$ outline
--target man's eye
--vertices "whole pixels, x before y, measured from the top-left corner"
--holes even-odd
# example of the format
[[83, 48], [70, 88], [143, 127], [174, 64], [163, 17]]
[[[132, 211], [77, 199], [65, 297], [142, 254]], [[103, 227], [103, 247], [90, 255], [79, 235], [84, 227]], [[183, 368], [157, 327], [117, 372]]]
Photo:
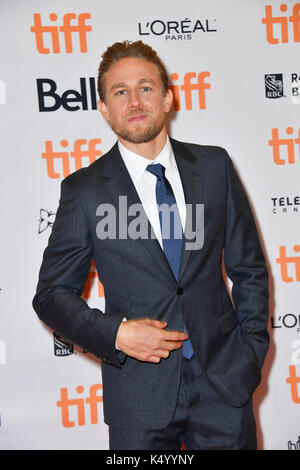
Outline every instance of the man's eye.
[[121, 90], [117, 91], [116, 95], [124, 95], [126, 92], [126, 90]]
[[143, 88], [142, 86], [142, 91], [145, 92], [147, 92], [151, 90], [152, 89], [148, 86], [144, 86]]

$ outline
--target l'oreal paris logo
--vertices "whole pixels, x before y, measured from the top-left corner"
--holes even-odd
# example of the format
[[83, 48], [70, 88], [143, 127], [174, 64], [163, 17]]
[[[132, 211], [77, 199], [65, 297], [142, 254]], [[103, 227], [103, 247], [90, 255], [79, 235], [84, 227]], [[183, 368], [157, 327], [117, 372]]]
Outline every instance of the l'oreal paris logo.
[[195, 19], [185, 18], [180, 20], [169, 20], [155, 19], [151, 21], [138, 22], [138, 31], [140, 36], [150, 36], [148, 35], [162, 36], [166, 40], [191, 40], [195, 35], [199, 35], [205, 33], [217, 32], [216, 23], [216, 19]]

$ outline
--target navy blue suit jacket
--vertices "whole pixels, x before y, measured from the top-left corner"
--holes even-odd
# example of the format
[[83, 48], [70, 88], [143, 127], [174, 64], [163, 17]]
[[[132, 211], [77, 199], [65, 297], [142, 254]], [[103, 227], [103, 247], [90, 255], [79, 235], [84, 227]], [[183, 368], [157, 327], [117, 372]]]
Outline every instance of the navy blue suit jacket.
[[[179, 279], [175, 279], [157, 239], [125, 239], [117, 235], [116, 239], [99, 239], [96, 232], [98, 222], [97, 207], [101, 204], [112, 204], [118, 212], [119, 196], [127, 196], [128, 207], [140, 201], [134, 186], [116, 144], [110, 151], [88, 167], [75, 172], [62, 182], [60, 203], [48, 245], [45, 251], [33, 306], [41, 320], [63, 337], [101, 358], [103, 386], [104, 416], [107, 424], [140, 429], [157, 429], [165, 427], [170, 421], [174, 413], [181, 373], [182, 350], [173, 351], [167, 359], [163, 359], [157, 364], [138, 361], [115, 350], [116, 333], [123, 318], [152, 318], [167, 321], [169, 329], [181, 329], [184, 320], [197, 358], [211, 385], [223, 400], [234, 407], [240, 407], [250, 399], [261, 378], [261, 370], [268, 347], [269, 337], [267, 331], [268, 305], [268, 274], [254, 220], [244, 191], [226, 151], [219, 147], [183, 143], [170, 139], [180, 174], [187, 204], [204, 204], [204, 244], [200, 250], [183, 249]], [[81, 297], [93, 258], [105, 292], [105, 312], [89, 307]], [[223, 258], [226, 271], [232, 282], [232, 301], [228, 294], [222, 272]]]

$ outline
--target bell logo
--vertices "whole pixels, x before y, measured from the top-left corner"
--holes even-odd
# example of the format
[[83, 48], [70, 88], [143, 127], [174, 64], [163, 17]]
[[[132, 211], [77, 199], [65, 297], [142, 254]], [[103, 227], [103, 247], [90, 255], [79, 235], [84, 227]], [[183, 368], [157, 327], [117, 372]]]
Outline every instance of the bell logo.
[[[292, 23], [293, 33], [293, 42], [300, 42], [300, 2], [293, 5], [292, 16], [273, 16], [272, 5], [265, 6], [265, 18], [262, 19], [262, 23], [266, 25], [266, 35], [267, 41], [271, 44], [279, 44], [279, 38], [274, 36], [274, 25], [279, 23], [280, 38], [282, 43], [289, 43], [289, 28], [288, 22]], [[288, 9], [288, 4], [280, 4], [280, 12], [286, 13]]]
[[90, 105], [92, 110], [97, 110], [97, 103], [96, 84], [94, 76], [89, 78], [89, 94], [88, 91], [87, 82], [85, 78], [81, 76], [80, 81], [80, 91], [73, 89], [66, 90], [61, 96], [57, 93], [57, 86], [54, 80], [45, 78], [36, 80], [37, 84], [37, 88], [39, 108], [39, 112], [53, 112], [58, 110], [62, 106], [65, 110], [73, 112], [81, 109], [84, 110], [88, 110], [89, 105], [88, 94], [90, 99]]
[[[53, 152], [53, 145], [52, 141], [45, 141], [45, 151], [42, 155], [42, 158], [46, 160], [47, 164], [47, 172], [49, 177], [54, 179], [58, 178], [62, 175], [54, 170], [54, 160], [60, 159], [62, 162], [63, 177], [67, 176], [71, 173], [70, 166], [70, 157], [74, 158], [75, 167], [75, 171], [82, 168], [82, 159], [87, 156], [88, 160], [88, 163], [91, 164], [102, 154], [101, 150], [95, 147], [101, 143], [101, 139], [94, 138], [88, 141], [85, 139], [79, 139], [74, 142], [73, 151], [70, 152], [66, 151], [61, 151]], [[63, 138], [60, 143], [61, 147], [65, 149], [69, 146], [69, 142]], [[81, 148], [87, 145], [86, 149]]]
[[[288, 264], [293, 264], [295, 267], [295, 272], [296, 278], [295, 278], [297, 282], [300, 282], [300, 256], [293, 256], [287, 257], [286, 254], [286, 247], [280, 245], [279, 250], [279, 258], [276, 258], [276, 263], [280, 264], [281, 272], [281, 277], [284, 282], [289, 283], [293, 282], [294, 278], [289, 275], [288, 270]], [[293, 249], [295, 253], [300, 253], [300, 245], [294, 245]]]
[[[102, 384], [93, 384], [89, 390], [89, 396], [85, 398], [76, 398], [70, 399], [68, 393], [68, 388], [60, 388], [61, 397], [60, 401], [57, 401], [57, 407], [61, 409], [61, 413], [62, 425], [67, 428], [75, 427], [76, 421], [71, 419], [76, 417], [79, 426], [84, 426], [86, 423], [86, 405], [88, 405], [90, 412], [90, 424], [98, 424], [98, 403], [102, 403], [103, 399], [102, 394]], [[77, 394], [81, 395], [84, 391], [84, 387], [80, 384], [76, 389]], [[75, 407], [75, 413], [73, 412]]]
[[[185, 110], [192, 110], [193, 106], [192, 91], [196, 91], [198, 95], [198, 103], [199, 109], [206, 109], [206, 90], [211, 88], [210, 84], [205, 82], [205, 79], [210, 76], [210, 73], [206, 71], [200, 73], [190, 72], [186, 73], [184, 76], [183, 84], [179, 85], [173, 83], [170, 87], [173, 91], [174, 103], [174, 110], [178, 112], [181, 108], [180, 91], [183, 91], [185, 100]], [[174, 82], [178, 80], [180, 76], [176, 73], [171, 74], [171, 80]]]
[[[275, 164], [280, 165], [286, 165], [286, 159], [288, 164], [295, 164], [295, 145], [299, 145], [299, 150], [298, 154], [300, 158], [300, 128], [298, 131], [298, 135], [295, 139], [291, 138], [279, 138], [279, 132], [278, 128], [272, 128], [272, 139], [267, 142], [273, 149], [273, 159]], [[281, 147], [285, 147], [287, 151], [287, 155], [282, 158], [280, 151]], [[291, 126], [286, 128], [286, 133], [290, 136], [293, 134], [294, 130]]]
[[[66, 53], [73, 53], [73, 47], [72, 34], [78, 34], [80, 47], [80, 52], [85, 53], [87, 52], [87, 42], [86, 33], [92, 31], [92, 27], [90, 25], [86, 25], [86, 20], [91, 18], [91, 14], [87, 13], [82, 13], [77, 16], [75, 13], [68, 13], [63, 16], [63, 22], [62, 26], [53, 25], [49, 26], [42, 25], [41, 14], [36, 12], [33, 16], [34, 18], [34, 25], [30, 27], [30, 31], [35, 34], [36, 42], [36, 46], [39, 53], [44, 54], [50, 54], [50, 48], [45, 46], [45, 35], [51, 38], [50, 43], [52, 47], [52, 52], [56, 54], [61, 53], [59, 32], [62, 32], [64, 36], [65, 50]], [[48, 17], [53, 24], [57, 21], [58, 17], [56, 13], [51, 13]]]

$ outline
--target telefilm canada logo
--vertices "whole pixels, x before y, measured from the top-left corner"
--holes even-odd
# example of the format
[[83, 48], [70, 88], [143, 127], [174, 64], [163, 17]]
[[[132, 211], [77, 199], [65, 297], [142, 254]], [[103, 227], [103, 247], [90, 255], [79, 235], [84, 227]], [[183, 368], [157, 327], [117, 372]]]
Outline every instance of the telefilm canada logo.
[[138, 32], [140, 37], [145, 39], [148, 36], [154, 36], [161, 37], [168, 41], [186, 40], [190, 40], [196, 37], [201, 37], [202, 34], [207, 33], [217, 33], [216, 23], [216, 19], [201, 18], [193, 19], [187, 18], [169, 20], [157, 19], [143, 21], [138, 23]]
[[277, 215], [296, 214], [300, 214], [300, 195], [294, 195], [284, 196], [280, 196], [272, 197], [271, 200], [272, 213]]

